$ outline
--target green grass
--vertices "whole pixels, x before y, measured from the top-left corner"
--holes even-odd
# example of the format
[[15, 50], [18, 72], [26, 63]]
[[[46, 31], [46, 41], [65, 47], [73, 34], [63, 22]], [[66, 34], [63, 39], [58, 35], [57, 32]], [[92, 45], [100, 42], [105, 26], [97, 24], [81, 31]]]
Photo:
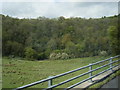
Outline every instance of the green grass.
[[[3, 88], [14, 88], [28, 84], [33, 82], [47, 78], [50, 76], [53, 76], [59, 74], [75, 69], [89, 64], [89, 63], [93, 63], [107, 58], [109, 57], [101, 57], [97, 56], [95, 57], [80, 58], [65, 60], [53, 60], [35, 61], [28, 61], [20, 59], [13, 59], [3, 58], [2, 60], [3, 64], [2, 65], [3, 72], [2, 73], [3, 84]], [[56, 84], [68, 79], [77, 75], [79, 75], [83, 73], [88, 71], [90, 69], [88, 68], [81, 70], [74, 73], [70, 74], [67, 75], [53, 80], [53, 84]], [[86, 75], [82, 77], [78, 79], [77, 79], [65, 84], [58, 87], [56, 88], [65, 88], [82, 80], [88, 77], [90, 75]], [[49, 82], [45, 82], [45, 83], [40, 84], [30, 87], [33, 88], [46, 88], [48, 83]], [[96, 65], [98, 66], [92, 67], [94, 68], [101, 65]], [[96, 74], [98, 72], [97, 70]], [[99, 70], [100, 71], [103, 69]]]

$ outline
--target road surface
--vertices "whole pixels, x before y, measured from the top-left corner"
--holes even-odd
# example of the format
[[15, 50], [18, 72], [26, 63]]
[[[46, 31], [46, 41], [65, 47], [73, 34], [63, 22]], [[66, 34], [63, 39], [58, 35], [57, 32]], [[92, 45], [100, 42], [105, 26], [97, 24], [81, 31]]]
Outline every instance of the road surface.
[[101, 89], [98, 90], [102, 90], [102, 88], [119, 88], [118, 90], [120, 90], [120, 80], [120, 76], [117, 76], [117, 77], [113, 79], [101, 87]]

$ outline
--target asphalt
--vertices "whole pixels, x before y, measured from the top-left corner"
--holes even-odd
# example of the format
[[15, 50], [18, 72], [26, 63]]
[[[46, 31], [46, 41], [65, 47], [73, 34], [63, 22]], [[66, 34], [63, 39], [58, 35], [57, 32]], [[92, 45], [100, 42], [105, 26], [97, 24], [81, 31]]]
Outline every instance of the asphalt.
[[102, 88], [98, 90], [102, 90], [104, 88], [119, 88], [119, 90], [120, 90], [120, 84], [119, 86], [120, 82], [120, 76], [117, 76], [117, 77], [113, 79], [101, 87]]

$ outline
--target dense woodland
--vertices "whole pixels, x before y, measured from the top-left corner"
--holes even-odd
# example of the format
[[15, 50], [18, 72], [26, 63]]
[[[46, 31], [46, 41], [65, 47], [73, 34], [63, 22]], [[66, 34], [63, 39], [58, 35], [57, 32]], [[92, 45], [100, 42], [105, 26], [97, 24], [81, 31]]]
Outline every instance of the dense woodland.
[[119, 49], [120, 42], [118, 38], [119, 38], [120, 33], [118, 30], [118, 15], [113, 16], [109, 17], [95, 18], [91, 18], [87, 19], [78, 17], [65, 18], [62, 16], [57, 18], [53, 18], [39, 17], [35, 19], [25, 19], [27, 18], [21, 19], [15, 18], [7, 16], [1, 15], [2, 17], [2, 54], [3, 56], [16, 57], [21, 57], [26, 58], [32, 60], [54, 59], [64, 59], [73, 58], [84, 57], [93, 56], [104, 55], [119, 54], [120, 52], [120, 47]]

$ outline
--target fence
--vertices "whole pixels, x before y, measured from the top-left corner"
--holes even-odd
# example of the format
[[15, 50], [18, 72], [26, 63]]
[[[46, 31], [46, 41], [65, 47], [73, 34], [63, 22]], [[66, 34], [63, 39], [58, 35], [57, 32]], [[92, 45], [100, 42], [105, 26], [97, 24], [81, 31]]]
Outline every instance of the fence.
[[[93, 78], [109, 70], [114, 71], [112, 69], [115, 67], [119, 66], [120, 64], [114, 65], [112, 64], [120, 61], [120, 59], [116, 60], [113, 61], [114, 58], [116, 58], [120, 57], [120, 55], [119, 55], [112, 57], [101, 61], [95, 62], [97, 63], [92, 63], [88, 65], [78, 68], [74, 70], [69, 71], [55, 76], [50, 76], [49, 78], [45, 79], [35, 82], [32, 83], [24, 86], [19, 87], [13, 90], [18, 90], [33, 86], [34, 85], [40, 84], [41, 83], [49, 81], [48, 82], [48, 88], [44, 89], [47, 90], [49, 90], [56, 87], [64, 84], [71, 81], [81, 77], [87, 74], [89, 74], [89, 78], [87, 78], [77, 83], [66, 88], [66, 90], [70, 89], [86, 81], [90, 80], [92, 83], [92, 78]], [[85, 68], [89, 68], [89, 71], [81, 74], [79, 75], [64, 81], [54, 85], [52, 85], [52, 80], [56, 78], [61, 77], [66, 75], [80, 70], [85, 69]], [[106, 62], [104, 61], [109, 61], [109, 63], [101, 66], [94, 69], [92, 69], [93, 65], [95, 65], [99, 64], [103, 62]], [[102, 71], [95, 75], [92, 75], [92, 71], [93, 72], [100, 69], [104, 67], [105, 67], [108, 66], [110, 67]]]

